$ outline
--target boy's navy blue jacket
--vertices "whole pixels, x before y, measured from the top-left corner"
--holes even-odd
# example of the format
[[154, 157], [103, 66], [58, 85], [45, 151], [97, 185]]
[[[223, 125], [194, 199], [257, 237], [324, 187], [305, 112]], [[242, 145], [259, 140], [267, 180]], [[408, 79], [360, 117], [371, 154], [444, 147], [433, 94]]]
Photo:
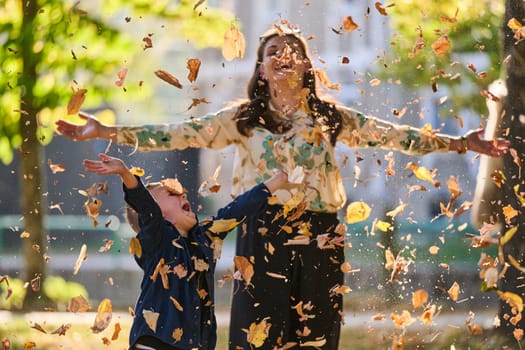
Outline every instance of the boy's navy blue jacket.
[[[206, 220], [206, 224], [197, 224], [184, 239], [170, 222], [163, 219], [160, 208], [139, 179], [139, 185], [132, 189], [124, 188], [126, 202], [139, 214], [140, 231], [137, 236], [142, 248], [141, 259], [135, 256], [135, 260], [144, 272], [138, 300], [135, 307], [135, 316], [130, 333], [130, 347], [134, 344], [140, 336], [146, 335], [155, 337], [163, 342], [181, 349], [195, 349], [210, 350], [215, 349], [217, 337], [216, 332], [217, 327], [214, 311], [214, 277], [215, 263], [210, 239], [205, 232], [212, 224], [215, 219], [235, 219], [240, 222], [245, 216], [252, 215], [262, 208], [271, 194], [264, 184], [260, 184], [238, 197], [227, 206], [219, 210], [212, 220]], [[168, 275], [169, 289], [165, 289], [160, 274], [153, 280], [154, 272], [161, 258], [169, 268]], [[147, 324], [146, 318], [158, 317], [155, 330]], [[179, 271], [188, 271], [184, 276]]]

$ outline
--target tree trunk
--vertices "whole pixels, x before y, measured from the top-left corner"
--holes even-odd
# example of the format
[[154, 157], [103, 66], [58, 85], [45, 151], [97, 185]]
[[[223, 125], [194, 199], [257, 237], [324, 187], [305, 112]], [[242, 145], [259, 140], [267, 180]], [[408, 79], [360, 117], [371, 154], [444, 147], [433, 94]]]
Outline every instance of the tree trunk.
[[23, 141], [21, 151], [19, 176], [21, 176], [22, 212], [24, 219], [24, 230], [30, 234], [29, 238], [23, 238], [24, 270], [23, 278], [29, 283], [24, 301], [24, 310], [31, 310], [38, 309], [47, 304], [47, 299], [41, 293], [40, 286], [46, 274], [46, 262], [44, 258], [46, 247], [45, 241], [46, 235], [44, 224], [44, 212], [48, 207], [42, 203], [44, 199], [42, 186], [45, 182], [42, 173], [41, 146], [37, 137], [37, 120], [38, 106], [35, 106], [33, 92], [37, 76], [37, 64], [39, 60], [39, 54], [32, 51], [34, 47], [33, 22], [39, 9], [36, 1], [21, 1], [23, 8], [23, 19], [22, 32], [20, 36], [20, 45], [23, 62], [22, 75], [20, 80], [21, 96], [21, 116], [19, 125]]
[[[521, 266], [525, 266], [525, 215], [523, 207], [518, 199], [518, 195], [522, 196], [525, 189], [521, 166], [525, 160], [524, 138], [525, 134], [525, 45], [523, 37], [519, 41], [514, 38], [514, 34], [507, 24], [511, 18], [516, 18], [520, 23], [525, 24], [525, 2], [521, 0], [507, 0], [505, 19], [503, 26], [504, 38], [504, 61], [508, 61], [506, 82], [508, 94], [503, 103], [503, 113], [500, 126], [500, 136], [507, 138], [511, 143], [511, 151], [503, 157], [503, 172], [506, 178], [502, 186], [502, 208], [511, 208], [519, 212], [514, 218], [505, 217], [503, 233], [516, 226], [518, 230], [511, 240], [502, 247], [506, 264], [509, 263], [511, 255]], [[521, 272], [515, 267], [511, 266], [500, 281], [500, 290], [504, 292], [511, 292], [525, 298], [525, 274]], [[517, 323], [510, 318], [515, 315], [509, 304], [502, 300], [500, 304], [500, 318], [503, 331], [510, 335], [514, 328], [525, 329], [525, 317]]]

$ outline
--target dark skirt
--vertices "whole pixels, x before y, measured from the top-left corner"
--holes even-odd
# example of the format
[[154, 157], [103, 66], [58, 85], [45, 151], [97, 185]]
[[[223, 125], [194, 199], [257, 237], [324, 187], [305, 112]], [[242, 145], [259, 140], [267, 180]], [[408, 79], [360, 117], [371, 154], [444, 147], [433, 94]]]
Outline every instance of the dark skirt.
[[[249, 284], [244, 280], [234, 280], [230, 328], [229, 349], [273, 349], [291, 342], [301, 344], [312, 342], [320, 345], [311, 348], [337, 349], [342, 319], [342, 295], [335, 290], [344, 284], [344, 275], [340, 267], [344, 260], [344, 248], [341, 243], [335, 244], [321, 244], [327, 240], [342, 237], [334, 231], [339, 222], [336, 213], [321, 213], [306, 211], [297, 218], [293, 218], [294, 212], [283, 218], [283, 206], [268, 205], [263, 214], [257, 217], [251, 217], [239, 228], [236, 246], [236, 255], [245, 257], [253, 264], [254, 274]], [[268, 330], [268, 337], [261, 346], [250, 345], [249, 337], [264, 329]], [[302, 236], [310, 239], [299, 245], [290, 241]]]

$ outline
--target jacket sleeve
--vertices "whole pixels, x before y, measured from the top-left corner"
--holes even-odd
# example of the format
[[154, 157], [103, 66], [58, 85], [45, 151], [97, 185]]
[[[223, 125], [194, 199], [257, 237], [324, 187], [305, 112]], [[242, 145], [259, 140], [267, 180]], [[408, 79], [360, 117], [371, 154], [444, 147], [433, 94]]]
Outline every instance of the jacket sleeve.
[[[256, 215], [265, 205], [271, 195], [269, 190], [264, 183], [261, 183], [244, 193], [238, 196], [226, 206], [218, 210], [216, 215], [201, 222], [201, 226], [202, 226], [214, 235], [216, 235], [229, 232], [244, 220], [244, 218], [250, 215]], [[220, 235], [221, 239], [226, 235]]]
[[239, 106], [223, 109], [216, 113], [207, 115], [201, 118], [188, 120], [180, 123], [134, 126], [130, 127], [122, 126], [117, 127], [117, 143], [123, 145], [128, 145], [134, 147], [140, 151], [147, 151], [154, 150], [163, 151], [176, 149], [197, 148], [222, 149], [231, 144], [237, 142], [241, 136], [237, 129], [236, 123], [233, 119]]
[[165, 229], [165, 222], [160, 208], [149, 192], [144, 186], [139, 178], [138, 185], [136, 188], [130, 189], [123, 187], [125, 195], [125, 201], [138, 213], [140, 230], [137, 237], [142, 247], [143, 252], [147, 254], [151, 252], [157, 251], [162, 242], [163, 238], [167, 235], [162, 231]]
[[401, 125], [392, 123], [373, 117], [365, 115], [348, 107], [341, 106], [337, 106], [338, 111], [341, 113], [343, 126], [337, 140], [351, 147], [376, 147], [384, 149], [400, 151], [407, 154], [414, 155], [423, 155], [432, 152], [448, 152], [451, 140], [451, 136], [437, 133], [435, 131], [424, 128], [417, 128], [407, 125]]

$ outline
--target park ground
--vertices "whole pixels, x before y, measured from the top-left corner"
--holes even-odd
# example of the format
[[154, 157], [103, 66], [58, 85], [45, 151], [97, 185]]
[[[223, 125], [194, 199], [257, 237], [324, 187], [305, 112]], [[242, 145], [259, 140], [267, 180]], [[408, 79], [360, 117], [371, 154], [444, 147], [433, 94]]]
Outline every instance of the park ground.
[[[395, 328], [388, 313], [358, 312], [350, 312], [346, 314], [342, 334], [340, 350], [379, 349], [445, 349], [449, 350], [472, 349], [521, 349], [521, 345], [511, 337], [502, 337], [493, 330], [492, 323], [497, 310], [488, 310], [473, 315], [467, 311], [443, 312], [435, 317], [431, 325], [423, 325], [418, 319], [404, 330]], [[76, 350], [99, 349], [127, 349], [128, 334], [132, 319], [128, 312], [114, 312], [109, 327], [100, 333], [94, 334], [91, 330], [96, 314], [92, 312], [76, 314], [61, 312], [14, 313], [0, 310], [0, 339], [9, 339], [12, 349], [72, 349]], [[219, 329], [217, 350], [227, 349], [228, 310], [218, 310], [217, 315]], [[467, 325], [467, 320], [472, 317], [470, 323], [479, 327], [478, 332], [472, 332]], [[63, 335], [52, 333], [61, 327], [71, 325]], [[379, 313], [385, 316], [383, 320], [373, 320]], [[115, 324], [120, 325], [121, 331], [115, 335]]]

